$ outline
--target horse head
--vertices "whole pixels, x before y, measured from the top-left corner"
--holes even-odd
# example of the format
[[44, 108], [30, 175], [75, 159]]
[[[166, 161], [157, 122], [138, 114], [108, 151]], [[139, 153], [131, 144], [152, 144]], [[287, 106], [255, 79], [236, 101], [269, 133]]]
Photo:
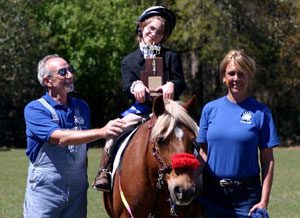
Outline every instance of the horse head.
[[[113, 193], [103, 193], [106, 210], [109, 216], [114, 218], [121, 217], [171, 217], [175, 216], [182, 217], [187, 217], [186, 212], [191, 217], [197, 217], [202, 214], [197, 210], [198, 206], [194, 206], [194, 199], [198, 193], [200, 186], [199, 162], [193, 155], [194, 151], [195, 139], [198, 132], [198, 127], [194, 120], [189, 116], [188, 112], [195, 102], [195, 97], [191, 99], [188, 103], [180, 104], [172, 100], [164, 99], [160, 96], [155, 99], [153, 103], [153, 112], [151, 118], [136, 128], [129, 138], [127, 147], [122, 151], [122, 164], [118, 164], [114, 179]], [[170, 205], [166, 202], [170, 200]]]
[[188, 112], [195, 103], [196, 100], [194, 96], [189, 102], [181, 105], [177, 102], [167, 99], [163, 99], [162, 97], [158, 97], [154, 100], [153, 107], [153, 114], [152, 118], [154, 125], [151, 132], [150, 139], [150, 144], [152, 145], [153, 155], [157, 163], [159, 175], [158, 182], [158, 187], [165, 181], [167, 184], [171, 199], [176, 205], [188, 205], [193, 200], [197, 193], [199, 187], [197, 170], [200, 164], [198, 160], [193, 156], [196, 135], [198, 131], [198, 127], [194, 120], [189, 116]]

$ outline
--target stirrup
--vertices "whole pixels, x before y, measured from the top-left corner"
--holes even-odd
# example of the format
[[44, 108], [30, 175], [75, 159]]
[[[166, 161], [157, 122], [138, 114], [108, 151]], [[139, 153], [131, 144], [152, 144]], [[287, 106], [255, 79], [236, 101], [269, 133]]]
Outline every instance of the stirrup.
[[[99, 191], [110, 192], [111, 190], [111, 172], [109, 170], [105, 169], [101, 169], [96, 176], [92, 185], [92, 189], [93, 188]], [[107, 184], [96, 184], [97, 180], [98, 181], [102, 179], [106, 179], [107, 180]], [[100, 177], [101, 173], [105, 173], [106, 175], [106, 177], [102, 176], [103, 177]]]

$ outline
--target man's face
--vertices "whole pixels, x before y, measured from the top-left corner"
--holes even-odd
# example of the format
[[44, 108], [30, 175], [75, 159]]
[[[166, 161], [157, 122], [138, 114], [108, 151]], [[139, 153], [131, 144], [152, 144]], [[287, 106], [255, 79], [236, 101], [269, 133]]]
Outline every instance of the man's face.
[[59, 92], [64, 92], [64, 91], [68, 93], [73, 91], [74, 90], [73, 77], [73, 70], [65, 60], [59, 57], [55, 58], [52, 58], [48, 60], [46, 64], [47, 64], [48, 70], [52, 72], [52, 73], [48, 78], [48, 82], [50, 83], [46, 86], [54, 91]]

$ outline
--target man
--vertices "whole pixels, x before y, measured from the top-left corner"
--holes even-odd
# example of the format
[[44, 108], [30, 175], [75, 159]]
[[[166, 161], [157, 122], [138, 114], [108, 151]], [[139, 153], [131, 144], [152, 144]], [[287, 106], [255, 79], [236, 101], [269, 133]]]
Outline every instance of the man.
[[38, 79], [41, 85], [47, 89], [46, 94], [40, 99], [30, 102], [25, 108], [24, 113], [26, 124], [27, 145], [26, 154], [30, 160], [24, 206], [24, 217], [28, 218], [49, 217], [86, 217], [87, 211], [87, 190], [88, 186], [87, 177], [87, 143], [103, 138], [116, 136], [122, 132], [125, 123], [118, 118], [109, 122], [102, 128], [90, 129], [90, 113], [88, 105], [81, 99], [68, 96], [68, 94], [74, 90], [73, 79], [73, 70], [66, 60], [55, 54], [46, 56], [39, 62], [38, 69]]

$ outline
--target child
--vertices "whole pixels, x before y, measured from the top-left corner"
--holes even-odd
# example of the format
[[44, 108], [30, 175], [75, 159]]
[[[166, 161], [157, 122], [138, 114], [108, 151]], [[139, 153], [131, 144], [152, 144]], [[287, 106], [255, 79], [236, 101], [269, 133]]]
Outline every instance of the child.
[[[151, 97], [149, 96], [150, 92], [148, 88], [141, 80], [141, 71], [145, 71], [145, 59], [159, 56], [163, 58], [163, 84], [155, 89], [155, 92], [162, 93], [163, 97], [171, 99], [178, 100], [181, 93], [185, 90], [186, 86], [183, 73], [181, 58], [177, 53], [167, 48], [161, 47], [161, 45], [171, 34], [175, 26], [176, 22], [175, 14], [168, 9], [162, 6], [154, 6], [145, 10], [140, 16], [138, 20], [136, 31], [139, 44], [139, 48], [126, 56], [121, 63], [122, 78], [123, 90], [129, 98], [133, 100], [133, 105], [126, 111], [122, 114], [124, 119], [126, 120], [126, 126], [128, 127], [142, 121], [144, 115], [151, 113]], [[111, 186], [110, 175], [108, 167], [110, 162], [110, 152], [112, 148], [112, 140], [106, 142], [106, 144], [103, 150], [98, 173], [93, 184], [93, 187], [103, 191], [110, 191]], [[155, 45], [156, 51], [152, 49]]]

